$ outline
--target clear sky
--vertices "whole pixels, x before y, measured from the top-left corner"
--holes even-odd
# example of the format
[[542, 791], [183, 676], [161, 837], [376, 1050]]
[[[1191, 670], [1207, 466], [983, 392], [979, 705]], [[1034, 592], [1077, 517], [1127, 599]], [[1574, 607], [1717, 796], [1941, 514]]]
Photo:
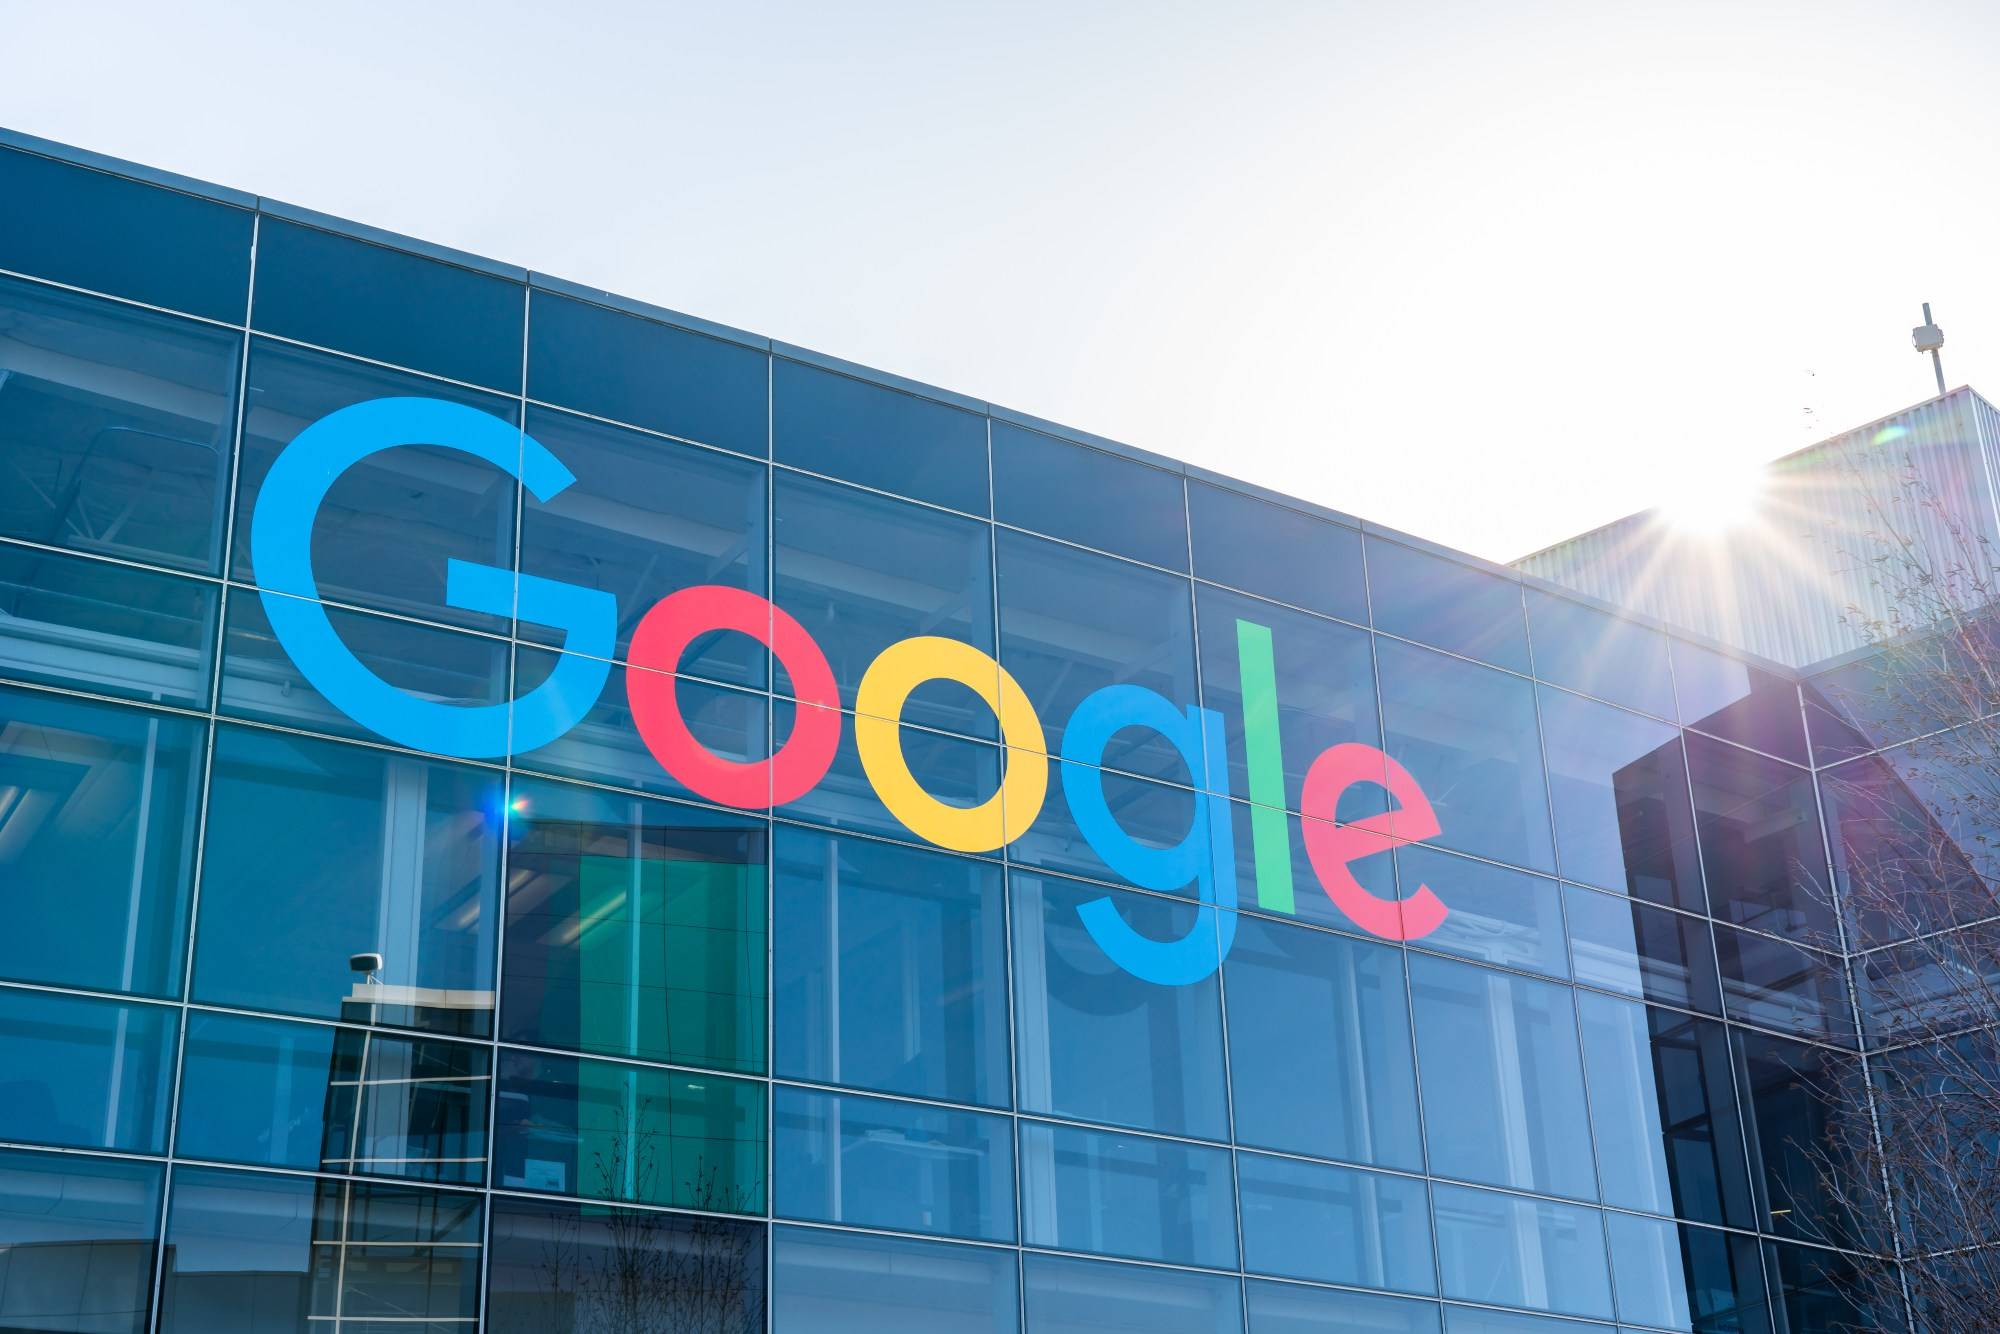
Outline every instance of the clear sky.
[[905, 374], [1256, 481], [1502, 560], [1654, 503], [1746, 459], [1769, 458], [1931, 395], [1931, 369], [1908, 342], [1926, 299], [1947, 331], [1947, 378], [2000, 394], [2000, 86], [1993, 71], [2000, 7], [1989, 3], [1257, 3], [643, 3], [119, 4], [0, 0], [0, 123], [539, 269]]

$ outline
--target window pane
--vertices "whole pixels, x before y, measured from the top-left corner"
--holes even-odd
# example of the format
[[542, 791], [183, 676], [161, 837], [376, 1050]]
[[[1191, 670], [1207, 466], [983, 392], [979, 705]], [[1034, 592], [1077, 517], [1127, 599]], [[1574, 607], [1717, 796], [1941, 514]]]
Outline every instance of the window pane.
[[494, 1171], [502, 1187], [722, 1212], [761, 1213], [764, 1207], [765, 1086], [750, 1081], [585, 1059], [502, 1052]]
[[[1824, 1174], [1828, 1165], [1843, 1164], [1838, 1120], [1858, 1114], [1862, 1097], [1859, 1065], [1853, 1056], [1733, 1027], [1730, 1034], [1737, 1061], [1737, 1077], [1744, 1103], [1762, 1231], [1824, 1243], [1852, 1245], [1857, 1239], [1855, 1223], [1842, 1204], [1828, 1197]], [[1855, 1198], [1873, 1198], [1871, 1188], [1854, 1191]], [[1879, 1220], [1866, 1220], [1866, 1230], [1875, 1231]]]
[[765, 1327], [766, 1228], [761, 1224], [708, 1217], [495, 1197], [493, 1205], [487, 1297], [487, 1327], [495, 1334], [600, 1334], [648, 1327], [638, 1322], [670, 1314], [673, 1329], [699, 1334], [763, 1334]]
[[1575, 979], [1580, 983], [1642, 999], [1718, 1015], [1722, 1012], [1713, 937], [1707, 920], [1652, 907], [1617, 896], [1566, 886], [1564, 899]]
[[1438, 1174], [1579, 1198], [1597, 1197], [1572, 997], [1568, 988], [1441, 959], [1412, 955], [1410, 969], [1430, 1166]]
[[1014, 1334], [1019, 1329], [1017, 1255], [1010, 1250], [785, 1227], [774, 1228], [773, 1299], [775, 1334], [981, 1334]]
[[1621, 1320], [1662, 1328], [1700, 1332], [1753, 1331], [1763, 1334], [1770, 1329], [1758, 1243], [1754, 1238], [1611, 1212], [1606, 1221]]
[[193, 1012], [186, 1037], [176, 1152], [183, 1157], [475, 1184], [485, 1176], [489, 1051], [485, 1046], [369, 1034], [363, 1030]]
[[1531, 588], [1525, 589], [1537, 676], [1545, 681], [1664, 718], [1676, 716], [1666, 636], [1661, 632], [1572, 600]]
[[776, 1067], [780, 1076], [958, 1102], [1010, 1106], [1005, 917], [1001, 871], [991, 864], [856, 839], [836, 838], [780, 825], [777, 829], [773, 963], [777, 1002]]
[[[373, 455], [340, 474], [319, 510], [311, 541], [314, 578], [321, 597], [435, 621], [507, 633], [509, 618], [445, 606], [446, 564], [451, 559], [511, 569], [518, 484], [509, 474], [457, 449], [414, 441]], [[517, 401], [258, 339], [252, 349], [238, 479], [233, 576], [255, 581], [250, 532], [257, 496], [276, 457], [305, 427], [333, 411], [366, 400], [392, 396], [420, 396], [465, 405], [510, 424], [519, 422]]]
[[1192, 904], [1018, 872], [1011, 876], [1018, 1099], [1022, 1110], [1220, 1140], [1227, 1135], [1219, 993], [1215, 975], [1185, 986], [1165, 986], [1142, 980], [1113, 963], [1087, 932], [1078, 909], [1103, 897], [1138, 934], [1157, 940], [1180, 940], [1214, 919]]
[[[1052, 763], [1048, 799], [1034, 825], [1007, 848], [1014, 865], [1050, 870], [1120, 884], [1126, 878], [1108, 864], [1074, 818], [1068, 793], [1101, 785], [1105, 802], [1120, 829], [1141, 846], [1173, 847], [1186, 837], [1194, 820], [1207, 818], [1204, 798], [1190, 788], [1062, 762]], [[1189, 898], [1198, 897], [1202, 887], [1199, 877], [1186, 884], [1162, 891]], [[1008, 751], [1008, 762], [1027, 764], [1043, 762], [1040, 756], [1021, 751]]]
[[1809, 950], [1783, 940], [1717, 925], [1715, 937], [1726, 1011], [1731, 1018], [1763, 1027], [1776, 1028], [1853, 1047], [1855, 1038], [1843, 965], [1837, 956]]
[[1186, 486], [1196, 576], [1309, 610], [1365, 624], [1368, 610], [1358, 531], [1232, 490], [1190, 480]]
[[1764, 1244], [1767, 1277], [1780, 1328], [1792, 1334], [1807, 1334], [1811, 1331], [1858, 1329], [1891, 1331], [1905, 1329], [1904, 1314], [1900, 1301], [1893, 1302], [1888, 1310], [1875, 1309], [1871, 1297], [1883, 1287], [1879, 1277], [1866, 1274], [1861, 1259], [1816, 1247], [1768, 1242]]
[[774, 1090], [775, 1212], [782, 1217], [1008, 1242], [1014, 1239], [1014, 1162], [1012, 1122], [1005, 1117], [888, 1100], [781, 1087]]
[[769, 357], [761, 351], [538, 290], [532, 293], [528, 342], [528, 397], [757, 457], [768, 456]]
[[1612, 1298], [1599, 1210], [1440, 1184], [1433, 1187], [1440, 1265], [1445, 1297], [1561, 1313], [1609, 1318], [1612, 1313]]
[[[879, 837], [914, 841], [916, 837], [885, 805], [860, 759], [854, 715], [842, 714], [838, 745], [831, 767], [816, 786], [800, 798], [778, 808], [777, 814], [786, 818]], [[905, 725], [897, 729], [898, 745], [905, 764], [922, 790], [944, 805], [974, 808], [991, 799], [1001, 786], [1002, 751], [997, 744]], [[795, 703], [779, 697], [773, 701], [774, 735], [781, 740], [790, 736]], [[1038, 754], [1021, 762], [1046, 763]]]
[[[613, 594], [618, 606], [617, 654], [624, 657], [639, 621], [665, 596], [687, 587], [710, 584], [767, 593], [766, 469], [758, 464], [557, 411], [530, 408], [528, 431], [573, 473], [577, 481], [548, 502], [525, 501], [520, 521], [521, 573]], [[681, 674], [758, 687], [767, 681], [767, 651], [750, 636], [718, 631], [695, 639], [677, 666]], [[519, 636], [538, 643], [561, 644], [560, 630], [522, 622]]]
[[0, 975], [26, 981], [168, 996], [179, 995], [206, 725], [194, 720], [27, 691], [0, 688], [0, 879], [6, 888], [7, 930], [0, 932]]
[[252, 217], [248, 210], [10, 149], [0, 149], [0, 194], [10, 205], [0, 216], [0, 252], [7, 268], [228, 322], [243, 320], [249, 279]]
[[1540, 760], [1533, 687], [1524, 680], [1387, 639], [1376, 641], [1388, 753], [1407, 768], [1429, 796], [1443, 832], [1433, 841], [1444, 847], [1534, 869], [1553, 870], [1546, 785]]
[[510, 1041], [749, 1073], [764, 1071], [766, 918], [765, 823], [674, 803], [528, 779], [517, 782], [509, 810], [510, 861], [502, 1038]]
[[1530, 670], [1521, 586], [1517, 581], [1404, 545], [1371, 537], [1365, 542], [1374, 625], [1382, 631], [1519, 672]]
[[936, 401], [782, 358], [774, 358], [772, 374], [772, 446], [777, 462], [970, 513], [988, 514], [987, 422], [984, 416]]
[[1248, 916], [1238, 918], [1236, 943], [1224, 962], [1236, 1139], [1241, 1143], [1280, 1150], [1416, 1170], [1423, 1166], [1402, 954], [1398, 949]]
[[1444, 1308], [1447, 1334], [1612, 1334], [1614, 1327], [1608, 1324], [1535, 1316], [1485, 1308], [1476, 1308], [1447, 1304]]
[[208, 706], [217, 585], [29, 548], [0, 546], [0, 676], [198, 708]]
[[1395, 850], [1395, 867], [1405, 900], [1428, 884], [1449, 905], [1449, 915], [1433, 931], [1414, 942], [1423, 948], [1506, 967], [1523, 969], [1563, 979], [1570, 974], [1560, 891], [1554, 880], [1450, 854], [1422, 844], [1406, 844]]
[[1561, 871], [1565, 878], [1624, 892], [1641, 899], [1704, 912], [1705, 905], [1680, 738], [1674, 727], [1545, 687], [1539, 692]]
[[[219, 1004], [473, 1036], [490, 1034], [502, 785], [497, 772], [258, 730], [224, 726], [216, 739], [193, 987], [195, 998]], [[352, 955], [379, 953], [382, 966], [365, 972], [351, 967]]]
[[1959, 750], [1960, 763], [1909, 748], [1883, 756], [1865, 757], [1821, 773], [1820, 780], [1838, 884], [1856, 948], [1865, 948], [1991, 916], [1997, 911], [1993, 883], [2000, 878], [1996, 842], [1986, 830], [1985, 763], [1963, 764], [1975, 754], [1948, 740], [1942, 743], [1945, 752]]
[[164, 1153], [178, 1023], [177, 1010], [153, 1005], [130, 1005], [75, 996], [0, 988], [0, 1139], [81, 1148], [100, 1148], [143, 1153]]
[[[879, 654], [893, 643], [913, 636], [934, 635], [968, 643], [989, 654], [993, 651], [993, 601], [989, 526], [826, 482], [779, 473], [775, 483], [775, 602], [805, 626], [827, 655], [844, 705], [854, 707], [861, 679]], [[990, 739], [998, 732], [993, 709], [961, 683], [929, 682], [914, 690], [901, 720]]]
[[1600, 1179], [1607, 1204], [1740, 1227], [1755, 1227], [1726, 1032], [1721, 1024], [1583, 992], [1578, 999]]
[[[1000, 593], [1000, 661], [1018, 681], [1038, 715], [1050, 754], [1060, 751], [1063, 726], [1085, 696], [1108, 684], [1130, 684], [1152, 689], [1181, 709], [1198, 699], [1190, 586], [1186, 579], [1003, 530], [997, 534]], [[1163, 738], [1140, 729], [1126, 729], [1105, 748], [1102, 765], [1181, 784], [1193, 781], [1180, 752]]]
[[1700, 646], [1674, 639], [1670, 646], [1680, 718], [1683, 725], [1804, 764], [1808, 762], [1798, 688], [1794, 682]]
[[1830, 885], [1812, 777], [1807, 771], [1698, 736], [1689, 736], [1687, 746], [1701, 846], [1715, 917], [1724, 921], [1796, 937], [1830, 938], [1835, 930], [1827, 901]]
[[161, 1185], [161, 1168], [149, 1164], [7, 1150], [0, 1152], [0, 1305], [10, 1326], [23, 1331], [87, 1331], [91, 1334], [143, 1334], [147, 1327]]
[[1146, 1137], [1022, 1121], [1020, 1125], [1021, 1210], [1024, 1241], [1029, 1245], [1217, 1268], [1236, 1268], [1238, 1249], [1229, 1151]]
[[1355, 1334], [1440, 1334], [1440, 1309], [1434, 1302], [1250, 1280], [1246, 1285], [1250, 1334], [1324, 1334], [1330, 1330], [1351, 1331]]
[[0, 353], [0, 533], [54, 546], [211, 572], [219, 568], [240, 342], [236, 334], [0, 278], [0, 315], [9, 329]]
[[521, 284], [402, 251], [266, 216], [258, 229], [253, 323], [259, 330], [508, 392], [520, 391], [524, 289]]
[[1245, 1153], [1237, 1156], [1238, 1183], [1242, 1198], [1245, 1269], [1285, 1277], [1424, 1294], [1435, 1292], [1427, 1186], [1419, 1180]]
[[1181, 477], [1175, 473], [997, 421], [992, 426], [994, 513], [997, 521], [1175, 570], [1188, 569], [1187, 532]]
[[1240, 1280], [1235, 1277], [1040, 1255], [1023, 1256], [1027, 1334], [1238, 1334], [1242, 1327]]

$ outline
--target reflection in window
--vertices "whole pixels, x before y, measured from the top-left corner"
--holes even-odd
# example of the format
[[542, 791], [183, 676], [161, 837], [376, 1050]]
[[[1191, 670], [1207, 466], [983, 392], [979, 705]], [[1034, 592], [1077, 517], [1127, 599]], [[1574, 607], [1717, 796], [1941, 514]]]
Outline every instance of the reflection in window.
[[1672, 726], [1545, 687], [1539, 692], [1560, 866], [1565, 878], [1696, 911], [1706, 910], [1680, 738]]
[[1607, 1213], [1606, 1224], [1621, 1321], [1701, 1334], [1768, 1330], [1769, 1324], [1758, 1243], [1752, 1237], [1619, 1213]]
[[1516, 968], [1567, 979], [1569, 966], [1560, 892], [1556, 881], [1447, 853], [1422, 844], [1406, 844], [1396, 849], [1394, 860], [1404, 899], [1415, 893], [1419, 886], [1429, 886], [1449, 905], [1449, 915], [1429, 934], [1421, 938], [1420, 947], [1505, 967]]
[[764, 1209], [765, 1086], [744, 1080], [596, 1060], [502, 1052], [497, 1109], [495, 1172], [501, 1187], [608, 1200], [736, 1213], [759, 1213]]
[[1237, 1156], [1246, 1270], [1278, 1276], [1425, 1294], [1435, 1292], [1427, 1187], [1421, 1180], [1246, 1153]]
[[511, 841], [502, 1037], [514, 1042], [752, 1073], [765, 1068], [765, 824], [680, 804], [526, 779], [515, 785], [508, 824]]
[[1852, 1046], [1855, 1039], [1843, 964], [1837, 956], [1810, 950], [1781, 939], [1718, 925], [1714, 931], [1726, 1012], [1733, 1018], [1763, 1027], [1776, 1028]]
[[[260, 730], [224, 727], [216, 739], [194, 978], [195, 998], [219, 1004], [476, 1036], [491, 1032], [494, 935], [499, 872], [501, 776], [495, 772]], [[380, 966], [356, 970], [353, 955], [379, 954]]]
[[[777, 810], [780, 816], [850, 832], [911, 841], [916, 837], [885, 804], [861, 761], [854, 716], [846, 713], [840, 720], [838, 745], [830, 768], [813, 789]], [[898, 745], [905, 765], [923, 791], [942, 804], [970, 809], [986, 802], [1000, 789], [1003, 754], [998, 744], [902, 724], [897, 729]], [[773, 732], [780, 746], [791, 733], [796, 704], [786, 698], [772, 700]], [[1047, 763], [1043, 756], [1022, 757], [1022, 763]], [[1058, 804], [1050, 800], [1045, 812]]]
[[1667, 638], [1661, 632], [1565, 597], [1528, 587], [1526, 595], [1536, 673], [1539, 679], [1663, 718], [1676, 716]]
[[987, 420], [981, 415], [942, 402], [780, 357], [772, 363], [772, 448], [776, 462], [982, 516], [988, 512]]
[[1835, 930], [1828, 902], [1831, 890], [1812, 779], [1807, 771], [1700, 736], [1689, 735], [1687, 747], [1702, 854], [1714, 915], [1724, 921], [1799, 938], [1830, 940]]
[[1010, 1105], [1004, 889], [997, 865], [863, 840], [837, 838], [781, 825], [776, 830], [773, 966], [776, 997], [776, 1073], [786, 1077], [1001, 1108]]
[[1597, 1197], [1572, 994], [1566, 987], [1427, 956], [1412, 956], [1409, 964], [1431, 1171], [1443, 1175], [1579, 1198]]
[[1714, 943], [1709, 922], [1704, 919], [1656, 908], [1615, 895], [1565, 885], [1564, 902], [1575, 979], [1578, 983], [1664, 1004], [1720, 1015], [1721, 1005]]
[[642, 1330], [687, 1331], [691, 1334], [762, 1334], [765, 1328], [765, 1226], [706, 1216], [494, 1197], [492, 1208], [486, 1322], [493, 1334], [608, 1334]]
[[1249, 1334], [1323, 1334], [1330, 1330], [1350, 1331], [1354, 1334], [1440, 1334], [1440, 1310], [1435, 1302], [1255, 1280], [1246, 1283]]
[[1174, 570], [1185, 571], [1188, 563], [1187, 532], [1182, 478], [1174, 472], [998, 421], [993, 424], [994, 513], [996, 521]]
[[238, 334], [0, 278], [0, 533], [52, 546], [213, 573], [219, 568], [240, 342]]
[[184, 1167], [175, 1169], [162, 1287], [161, 1334], [370, 1334], [402, 1329], [438, 1334], [471, 1330], [479, 1313], [482, 1196], [418, 1188]]
[[1674, 638], [1670, 646], [1680, 718], [1683, 725], [1803, 764], [1808, 761], [1797, 687], [1792, 681], [1711, 650]]
[[1367, 623], [1368, 609], [1359, 533], [1354, 529], [1234, 490], [1189, 480], [1187, 491], [1195, 574], [1202, 579], [1359, 624]]
[[1230, 1276], [1029, 1254], [1023, 1257], [1026, 1334], [1238, 1334], [1243, 1325], [1239, 1278]]
[[169, 1006], [127, 1004], [62, 994], [0, 988], [0, 1140], [147, 1153], [164, 1153], [179, 1014]]
[[4, 885], [6, 931], [0, 931], [0, 975], [26, 981], [168, 996], [179, 994], [205, 725], [185, 718], [0, 687], [0, 885]]
[[1240, 1144], [1414, 1170], [1422, 1166], [1402, 954], [1396, 948], [1245, 915], [1238, 920], [1236, 941], [1222, 968], [1227, 995], [1235, 1135]]
[[147, 1329], [162, 1173], [156, 1164], [0, 1149], [0, 1308], [9, 1324], [21, 1330], [88, 1331], [92, 1334], [140, 1334]]
[[1207, 921], [1193, 904], [1035, 875], [1012, 876], [1018, 1099], [1021, 1110], [1222, 1140], [1227, 1132], [1218, 982], [1214, 976], [1186, 986], [1163, 986], [1139, 979], [1112, 962], [1087, 932], [1078, 910], [1085, 903], [1104, 897], [1140, 936], [1178, 941]]
[[1599, 1210], [1460, 1187], [1438, 1184], [1433, 1187], [1439, 1259], [1445, 1297], [1566, 1314], [1610, 1318], [1612, 1297]]
[[[1851, 1245], [1861, 1238], [1842, 1206], [1827, 1195], [1824, 1173], [1841, 1162], [1838, 1122], [1859, 1112], [1862, 1096], [1858, 1062], [1851, 1056], [1790, 1040], [1732, 1027], [1730, 1034], [1737, 1062], [1737, 1079], [1745, 1105], [1753, 1175], [1763, 1231], [1831, 1244]], [[1867, 1220], [1863, 1232], [1873, 1232], [1875, 1220]]]
[[[1018, 1254], [1011, 1250], [779, 1226], [773, 1229], [773, 1334], [1015, 1334], [1019, 1329]], [[717, 1334], [738, 1334], [732, 1326]]]
[[1374, 625], [1384, 632], [1524, 673], [1530, 669], [1521, 587], [1518, 581], [1401, 544], [1371, 537], [1365, 541]]
[[1898, 1330], [1905, 1328], [1900, 1302], [1890, 1311], [1873, 1310], [1868, 1295], [1872, 1286], [1862, 1271], [1868, 1260], [1817, 1247], [1766, 1241], [1764, 1245], [1765, 1265], [1781, 1334], [1810, 1334], [1814, 1331], [1851, 1329]]
[[1024, 1241], [1029, 1245], [1216, 1268], [1235, 1268], [1238, 1252], [1231, 1163], [1228, 1150], [1148, 1137], [1023, 1121], [1020, 1125], [1021, 1214]]
[[196, 708], [207, 707], [218, 588], [214, 584], [26, 547], [0, 546], [0, 676]]
[[[1049, 795], [1035, 823], [1007, 848], [1014, 864], [1122, 884], [1125, 877], [1106, 863], [1076, 821], [1067, 794], [1080, 786], [1082, 790], [1099, 789], [1119, 828], [1141, 845], [1171, 847], [1183, 841], [1196, 819], [1206, 819], [1204, 798], [1187, 787], [1057, 761], [1050, 763]], [[1161, 891], [1196, 898], [1202, 887], [1199, 879]], [[1025, 764], [1042, 763], [1041, 757], [1020, 751], [1008, 751], [1007, 762]], [[1237, 850], [1240, 858], [1254, 856], [1254, 846], [1247, 844]]]

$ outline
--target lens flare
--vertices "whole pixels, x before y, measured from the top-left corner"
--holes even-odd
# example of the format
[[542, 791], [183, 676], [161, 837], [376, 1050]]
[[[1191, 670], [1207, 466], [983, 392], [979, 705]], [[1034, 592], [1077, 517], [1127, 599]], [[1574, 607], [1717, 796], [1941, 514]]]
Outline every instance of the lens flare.
[[1767, 470], [1754, 459], [1723, 458], [1678, 470], [1678, 479], [1659, 508], [1673, 528], [1692, 535], [1714, 537], [1745, 524], [1754, 516], [1764, 491]]

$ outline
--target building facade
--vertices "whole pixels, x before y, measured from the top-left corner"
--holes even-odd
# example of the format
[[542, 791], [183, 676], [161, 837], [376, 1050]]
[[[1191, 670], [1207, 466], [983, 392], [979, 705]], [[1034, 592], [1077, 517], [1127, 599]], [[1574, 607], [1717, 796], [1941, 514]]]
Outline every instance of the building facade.
[[0, 1328], [25, 1331], [786, 1334], [1749, 1331], [1790, 1334], [1903, 1317], [1851, 1305], [1878, 1231], [1828, 1200], [1812, 1161], [1826, 1113], [1813, 1088], [1858, 1080], [1864, 1030], [1833, 905], [1830, 833], [1797, 675], [1359, 521], [994, 407], [562, 282], [14, 135], [0, 165]]

